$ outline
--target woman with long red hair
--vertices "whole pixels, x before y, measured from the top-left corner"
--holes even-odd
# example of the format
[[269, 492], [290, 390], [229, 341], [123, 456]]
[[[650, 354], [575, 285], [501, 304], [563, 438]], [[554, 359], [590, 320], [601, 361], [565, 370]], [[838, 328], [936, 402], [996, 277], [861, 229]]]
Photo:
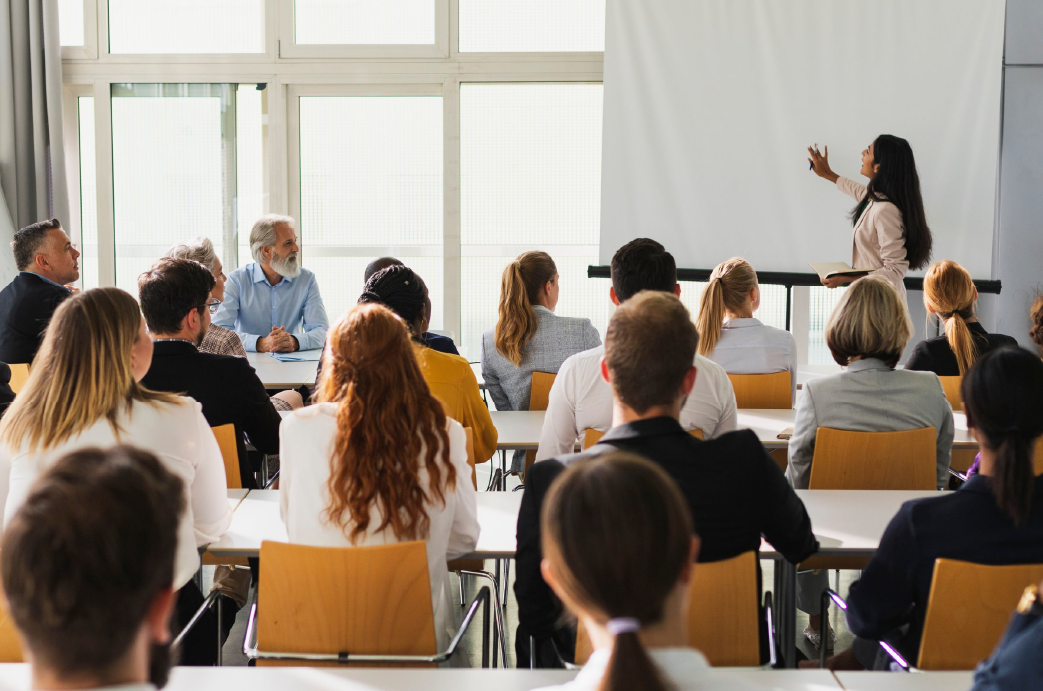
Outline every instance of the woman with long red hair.
[[291, 542], [319, 546], [352, 546], [379, 545], [418, 540], [426, 540], [437, 641], [441, 650], [447, 646], [453, 621], [446, 561], [472, 552], [479, 534], [475, 490], [471, 482], [463, 427], [445, 415], [441, 404], [434, 398], [420, 370], [405, 323], [388, 308], [375, 304], [362, 304], [345, 313], [329, 332], [318, 391], [319, 404], [298, 410], [284, 420], [281, 430], [281, 509]]

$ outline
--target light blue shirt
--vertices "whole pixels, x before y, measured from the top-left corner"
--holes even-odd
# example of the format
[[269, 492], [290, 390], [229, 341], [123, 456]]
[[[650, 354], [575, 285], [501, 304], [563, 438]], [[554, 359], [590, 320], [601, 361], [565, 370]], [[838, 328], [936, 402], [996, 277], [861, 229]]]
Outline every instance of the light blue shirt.
[[268, 335], [273, 327], [280, 326], [297, 339], [300, 350], [323, 348], [328, 327], [328, 319], [314, 274], [302, 267], [300, 275], [292, 279], [283, 277], [275, 286], [269, 284], [260, 265], [256, 263], [250, 263], [233, 271], [228, 278], [225, 287], [225, 298], [213, 320], [213, 324], [235, 330], [247, 351], [256, 352], [257, 339]]

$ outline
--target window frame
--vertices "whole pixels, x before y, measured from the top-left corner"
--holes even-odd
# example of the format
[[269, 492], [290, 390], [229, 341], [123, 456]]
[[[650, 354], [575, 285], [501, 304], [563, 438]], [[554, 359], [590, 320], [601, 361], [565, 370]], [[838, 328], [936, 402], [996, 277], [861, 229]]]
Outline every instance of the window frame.
[[98, 55], [98, 42], [99, 38], [98, 25], [98, 0], [81, 0], [83, 5], [84, 19], [84, 42], [82, 46], [61, 46], [61, 52], [62, 60], [86, 59], [96, 59]]

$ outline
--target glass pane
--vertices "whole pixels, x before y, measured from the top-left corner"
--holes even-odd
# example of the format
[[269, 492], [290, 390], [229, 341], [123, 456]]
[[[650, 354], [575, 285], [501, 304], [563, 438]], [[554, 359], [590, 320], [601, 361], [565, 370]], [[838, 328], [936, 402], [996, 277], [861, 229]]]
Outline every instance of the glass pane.
[[80, 216], [81, 234], [80, 247], [81, 255], [80, 259], [81, 283], [83, 290], [99, 286], [98, 257], [97, 204], [94, 97], [78, 97], [79, 138]]
[[847, 287], [832, 289], [816, 286], [810, 288], [809, 343], [808, 365], [836, 364], [825, 342], [824, 332], [826, 323]]
[[605, 16], [605, 0], [463, 0], [459, 0], [459, 52], [604, 52]]
[[297, 44], [325, 44], [344, 45], [435, 44], [435, 0], [295, 0], [295, 39]]
[[84, 0], [58, 0], [60, 45], [65, 46], [84, 46]]
[[236, 92], [236, 228], [238, 243], [238, 256], [229, 246], [223, 256], [223, 262], [226, 268], [226, 274], [236, 267], [253, 261], [249, 248], [249, 236], [252, 225], [264, 212], [264, 182], [263, 122], [264, 91], [258, 91], [255, 84], [240, 84]]
[[264, 0], [109, 0], [109, 49], [112, 54], [183, 54], [265, 53]]
[[232, 236], [234, 185], [235, 181], [232, 136], [234, 129], [234, 106], [232, 85], [137, 84], [133, 85], [113, 85], [112, 112], [113, 178], [114, 185], [116, 285], [136, 295], [137, 276], [174, 243], [197, 235], [211, 238], [219, 255]]

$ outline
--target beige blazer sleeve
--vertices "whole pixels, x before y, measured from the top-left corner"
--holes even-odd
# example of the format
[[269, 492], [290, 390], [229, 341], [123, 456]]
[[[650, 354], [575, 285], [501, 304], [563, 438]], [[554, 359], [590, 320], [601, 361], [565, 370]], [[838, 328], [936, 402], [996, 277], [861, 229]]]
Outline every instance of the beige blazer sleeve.
[[867, 189], [866, 185], [861, 184], [855, 181], [839, 175], [836, 184], [837, 188], [857, 201], [861, 201], [865, 197]]

